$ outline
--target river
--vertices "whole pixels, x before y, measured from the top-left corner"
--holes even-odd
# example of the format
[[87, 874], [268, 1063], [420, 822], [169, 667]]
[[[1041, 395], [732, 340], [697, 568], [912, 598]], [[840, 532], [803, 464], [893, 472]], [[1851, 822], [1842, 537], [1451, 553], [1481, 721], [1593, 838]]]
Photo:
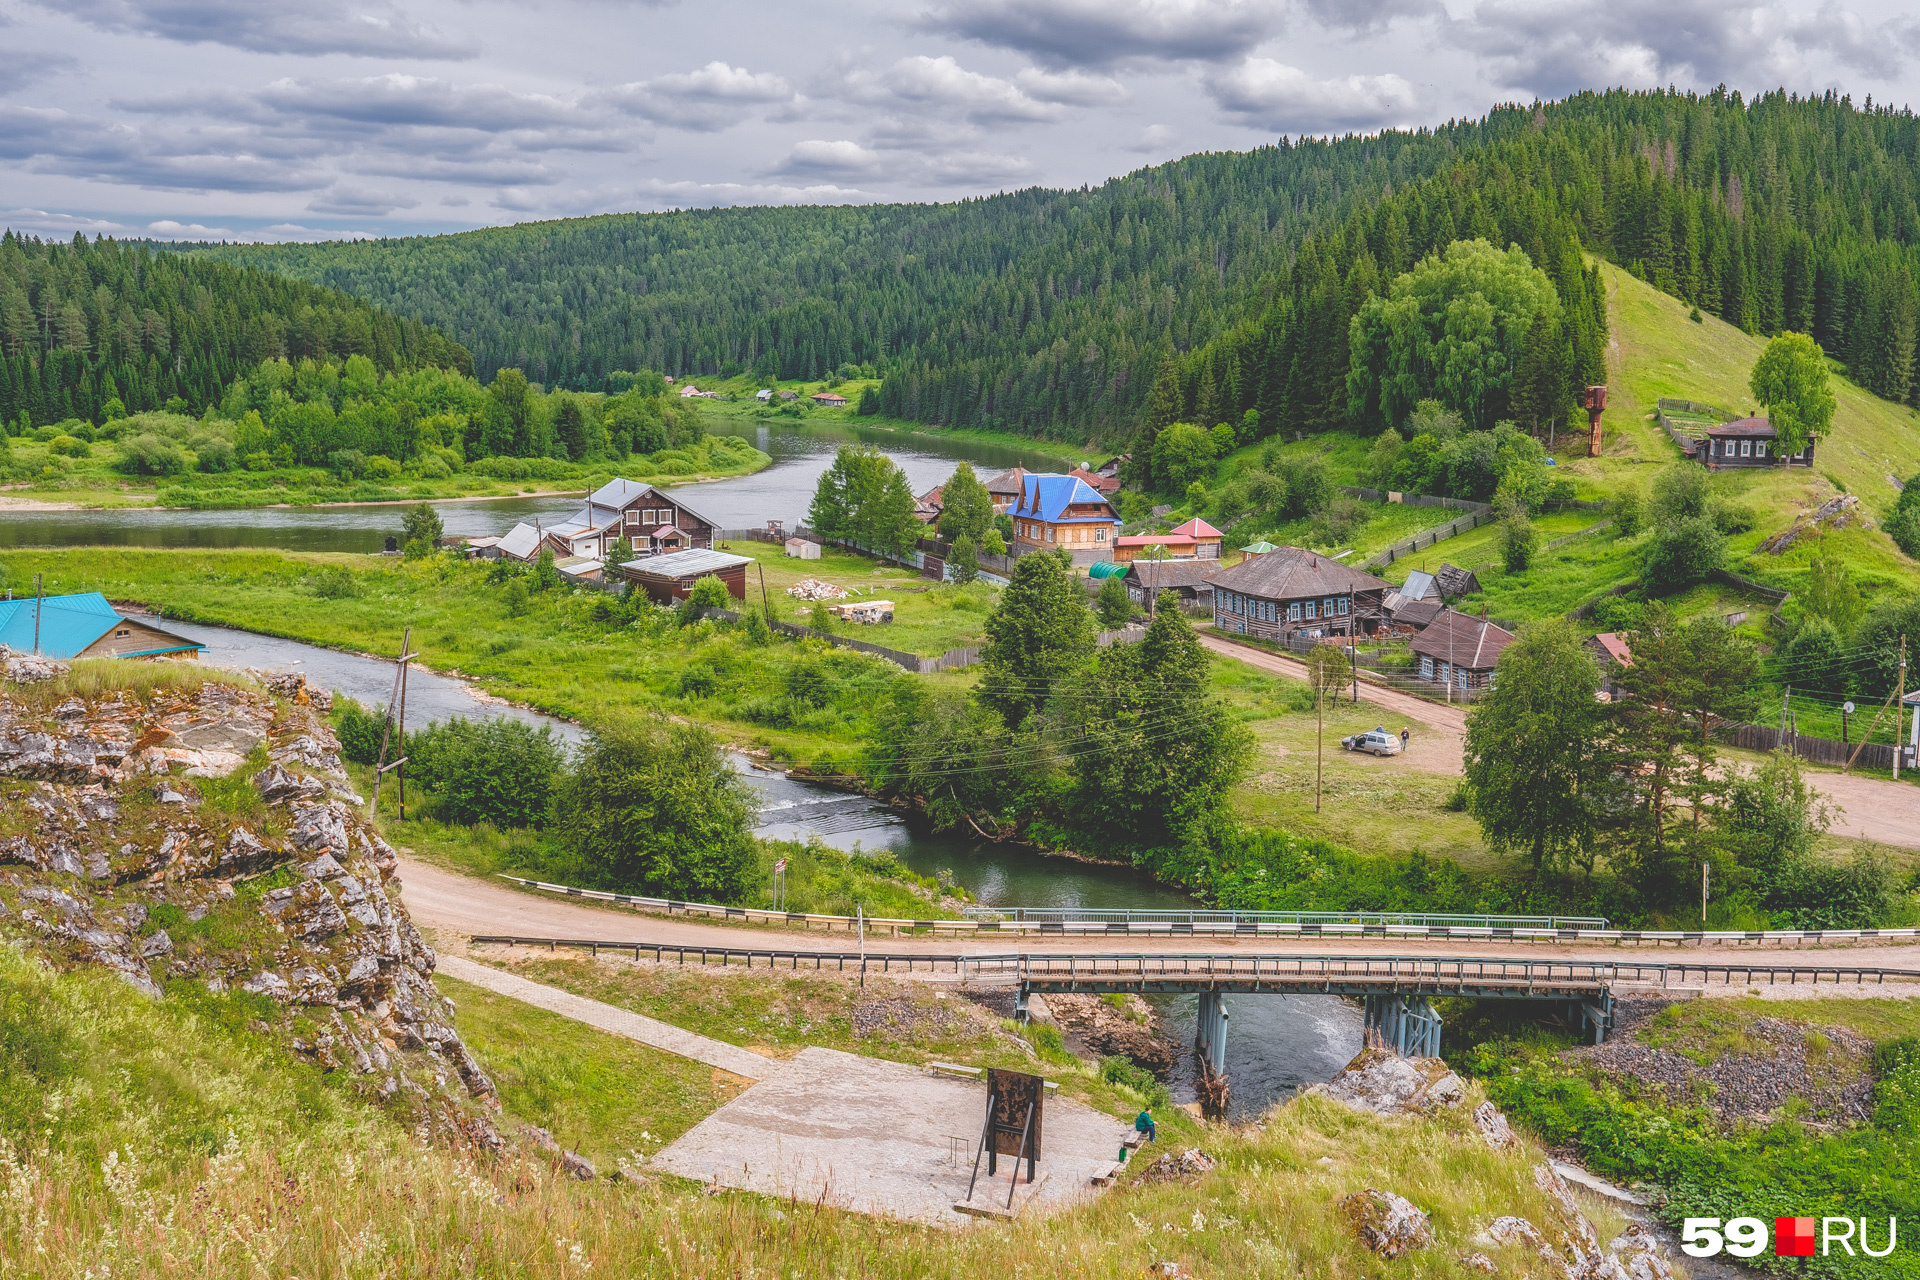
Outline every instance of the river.
[[[1016, 464], [1042, 468], [1060, 468], [1066, 461], [1037, 449], [1023, 449], [948, 437], [846, 425], [762, 425], [739, 419], [711, 418], [711, 431], [740, 430], [775, 461], [754, 474], [670, 489], [719, 528], [751, 528], [779, 518], [791, 527], [803, 520], [818, 480], [842, 443], [877, 444], [901, 467], [916, 495], [946, 480], [959, 460], [970, 461], [987, 477]], [[0, 511], [0, 547], [104, 545], [192, 548], [269, 547], [308, 552], [378, 552], [387, 536], [399, 535], [404, 504], [278, 507], [218, 511], [133, 509], [73, 511]], [[522, 520], [563, 518], [579, 508], [580, 498], [551, 496], [436, 502], [447, 535], [474, 536], [503, 533]]]

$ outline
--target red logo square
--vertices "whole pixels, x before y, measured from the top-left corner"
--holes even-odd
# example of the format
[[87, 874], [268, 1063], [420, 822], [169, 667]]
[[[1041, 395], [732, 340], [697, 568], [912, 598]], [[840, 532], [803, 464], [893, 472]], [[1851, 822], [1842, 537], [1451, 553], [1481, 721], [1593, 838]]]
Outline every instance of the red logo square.
[[1777, 1256], [1815, 1256], [1815, 1219], [1811, 1217], [1777, 1217], [1775, 1228], [1775, 1251]]

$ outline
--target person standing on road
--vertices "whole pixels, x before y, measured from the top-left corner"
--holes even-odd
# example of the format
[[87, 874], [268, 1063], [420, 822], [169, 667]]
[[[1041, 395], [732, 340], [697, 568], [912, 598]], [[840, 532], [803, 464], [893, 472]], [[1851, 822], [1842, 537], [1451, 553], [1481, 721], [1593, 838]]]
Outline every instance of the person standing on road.
[[1406, 749], [1410, 739], [1410, 731], [1408, 727], [1403, 725], [1399, 735], [1402, 745], [1403, 753]]

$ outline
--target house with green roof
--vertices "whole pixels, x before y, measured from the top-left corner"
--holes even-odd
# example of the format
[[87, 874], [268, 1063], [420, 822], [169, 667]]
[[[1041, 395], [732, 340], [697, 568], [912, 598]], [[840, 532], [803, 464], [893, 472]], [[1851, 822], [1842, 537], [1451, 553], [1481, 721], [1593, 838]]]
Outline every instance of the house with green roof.
[[66, 661], [82, 658], [197, 658], [204, 645], [121, 614], [98, 592], [0, 600], [0, 643], [15, 652]]

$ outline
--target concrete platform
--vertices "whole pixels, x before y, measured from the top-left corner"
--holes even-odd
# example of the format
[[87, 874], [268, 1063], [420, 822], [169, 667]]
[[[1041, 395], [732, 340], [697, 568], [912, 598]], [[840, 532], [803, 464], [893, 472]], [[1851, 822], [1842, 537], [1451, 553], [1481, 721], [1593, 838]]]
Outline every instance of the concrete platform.
[[[920, 1068], [811, 1046], [654, 1156], [647, 1167], [722, 1186], [808, 1202], [820, 1201], [859, 1213], [951, 1227], [973, 1221], [954, 1206], [965, 1199], [986, 1102], [985, 1085], [933, 1074]], [[1043, 1214], [1099, 1194], [1093, 1179], [1110, 1176], [1121, 1144], [1132, 1132], [1126, 1124], [1076, 1101], [1050, 1096], [1045, 1109], [1043, 1153], [1035, 1186], [1028, 1192], [1023, 1165], [1014, 1207], [1023, 1214]], [[1006, 1206], [1011, 1159], [1001, 1158], [999, 1175], [989, 1181], [983, 1166], [972, 1204]]]

